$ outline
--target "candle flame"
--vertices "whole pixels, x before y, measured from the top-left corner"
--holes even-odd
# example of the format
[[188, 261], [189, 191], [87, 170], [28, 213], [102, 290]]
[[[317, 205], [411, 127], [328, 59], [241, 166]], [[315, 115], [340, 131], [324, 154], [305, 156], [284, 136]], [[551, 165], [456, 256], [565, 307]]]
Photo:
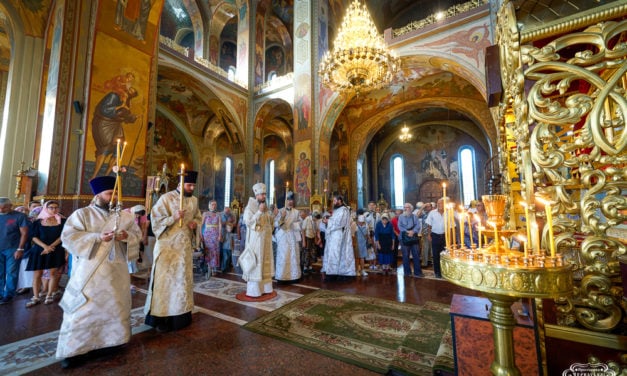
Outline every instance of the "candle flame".
[[545, 205], [551, 206], [551, 202], [550, 201], [546, 199], [541, 197], [537, 197], [536, 200]]

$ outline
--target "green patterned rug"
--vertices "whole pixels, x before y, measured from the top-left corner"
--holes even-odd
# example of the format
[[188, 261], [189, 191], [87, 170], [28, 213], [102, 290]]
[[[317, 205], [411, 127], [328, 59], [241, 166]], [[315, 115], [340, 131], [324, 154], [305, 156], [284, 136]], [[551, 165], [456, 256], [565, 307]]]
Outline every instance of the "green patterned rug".
[[422, 306], [325, 290], [320, 290], [302, 297], [244, 326], [248, 330], [279, 339], [304, 348], [313, 351], [381, 373], [390, 372], [417, 375], [430, 375], [436, 369], [452, 372], [453, 368], [452, 353], [443, 347], [447, 347], [447, 331], [450, 327], [450, 320], [447, 306], [436, 303], [428, 303]]

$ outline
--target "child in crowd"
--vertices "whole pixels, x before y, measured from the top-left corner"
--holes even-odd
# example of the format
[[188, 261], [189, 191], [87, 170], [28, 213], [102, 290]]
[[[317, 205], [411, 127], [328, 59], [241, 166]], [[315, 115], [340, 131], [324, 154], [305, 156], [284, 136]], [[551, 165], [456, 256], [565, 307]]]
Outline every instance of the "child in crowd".
[[225, 227], [226, 230], [222, 245], [222, 250], [220, 259], [221, 261], [221, 271], [224, 273], [229, 270], [232, 257], [232, 253], [235, 239], [237, 235], [233, 231], [234, 227], [232, 221], [228, 221]]

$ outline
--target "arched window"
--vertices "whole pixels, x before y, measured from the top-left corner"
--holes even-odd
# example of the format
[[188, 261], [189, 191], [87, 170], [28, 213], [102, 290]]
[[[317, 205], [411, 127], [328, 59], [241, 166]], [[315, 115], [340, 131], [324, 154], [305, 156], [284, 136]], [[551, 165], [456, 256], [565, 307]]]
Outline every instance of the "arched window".
[[404, 204], [404, 161], [402, 155], [394, 155], [391, 160], [391, 183], [392, 201], [391, 206], [395, 208], [402, 208]]
[[270, 204], [274, 204], [276, 200], [275, 193], [276, 193], [275, 186], [275, 161], [272, 159], [267, 162], [266, 175], [266, 180], [267, 190], [269, 198], [268, 203]]
[[230, 206], [231, 185], [232, 177], [232, 161], [230, 157], [225, 158], [225, 168], [224, 195], [224, 206], [225, 208]]
[[476, 175], [475, 156], [475, 152], [473, 148], [469, 146], [462, 146], [459, 151], [459, 163], [461, 191], [462, 193], [461, 197], [464, 206], [468, 206], [472, 200], [476, 200]]

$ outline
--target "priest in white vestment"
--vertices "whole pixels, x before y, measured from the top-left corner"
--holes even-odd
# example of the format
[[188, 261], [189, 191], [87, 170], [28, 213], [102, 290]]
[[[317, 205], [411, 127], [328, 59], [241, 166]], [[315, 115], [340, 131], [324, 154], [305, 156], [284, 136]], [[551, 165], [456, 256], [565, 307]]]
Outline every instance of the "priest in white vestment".
[[333, 199], [333, 212], [327, 223], [325, 238], [326, 242], [321, 271], [325, 274], [325, 281], [344, 280], [351, 279], [356, 276], [355, 256], [352, 243], [351, 220], [350, 208], [345, 206], [342, 195], [336, 195]]
[[273, 292], [272, 278], [274, 274], [274, 264], [272, 246], [273, 215], [266, 204], [266, 186], [262, 183], [257, 183], [252, 187], [256, 198], [249, 198], [249, 201], [245, 209], [243, 218], [247, 228], [246, 248], [239, 258], [238, 262], [242, 268], [243, 272], [242, 278], [247, 282], [246, 296], [255, 298], [260, 297], [264, 294], [268, 294]]
[[148, 294], [144, 310], [146, 317], [145, 323], [156, 328], [160, 332], [165, 332], [181, 329], [191, 324], [191, 313], [193, 309], [193, 249], [200, 241], [198, 232], [202, 223], [202, 216], [199, 210], [197, 198], [193, 196], [197, 177], [197, 171], [185, 171], [183, 186], [179, 183], [178, 189], [163, 194], [151, 210], [151, 223], [153, 231], [157, 240], [153, 252], [154, 257]]
[[276, 230], [275, 235], [277, 244], [275, 280], [286, 283], [298, 281], [302, 275], [300, 255], [300, 244], [302, 240], [301, 233], [301, 218], [298, 210], [294, 208], [294, 197], [293, 192], [288, 192], [285, 207], [281, 209], [275, 219], [275, 224]]
[[64, 246], [72, 256], [72, 274], [60, 303], [64, 313], [57, 346], [56, 357], [63, 358], [62, 367], [69, 368], [82, 363], [93, 350], [104, 350], [128, 343], [131, 336], [130, 314], [131, 303], [130, 277], [126, 263], [138, 257], [141, 238], [141, 229], [136, 225], [133, 214], [121, 210], [111, 211], [109, 205], [114, 195], [115, 176], [102, 176], [91, 179], [90, 184], [95, 195], [92, 205], [77, 210], [67, 219], [61, 237]]

